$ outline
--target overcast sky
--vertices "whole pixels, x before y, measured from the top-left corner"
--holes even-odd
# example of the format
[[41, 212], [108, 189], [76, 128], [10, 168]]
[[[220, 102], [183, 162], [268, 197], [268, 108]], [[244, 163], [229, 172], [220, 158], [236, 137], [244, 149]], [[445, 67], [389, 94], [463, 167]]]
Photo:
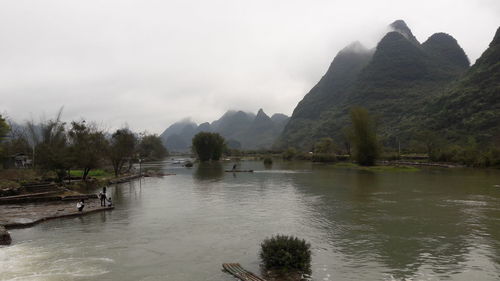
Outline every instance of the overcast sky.
[[173, 122], [191, 116], [195, 122], [212, 121], [229, 109], [238, 109], [255, 112], [261, 107], [269, 114], [279, 112], [290, 115], [298, 102], [321, 77], [338, 51], [353, 41], [358, 40], [368, 47], [373, 47], [386, 30], [386, 26], [396, 19], [404, 19], [419, 41], [423, 42], [434, 32], [445, 32], [454, 35], [473, 63], [487, 47], [500, 23], [500, 0], [367, 1], [303, 0], [178, 0], [83, 0], [79, 1], [61, 0], [0, 0], [0, 112], [17, 121], [54, 115], [60, 107], [64, 105], [64, 120], [73, 120], [83, 118], [99, 122], [112, 129], [128, 124], [133, 130], [160, 133]]

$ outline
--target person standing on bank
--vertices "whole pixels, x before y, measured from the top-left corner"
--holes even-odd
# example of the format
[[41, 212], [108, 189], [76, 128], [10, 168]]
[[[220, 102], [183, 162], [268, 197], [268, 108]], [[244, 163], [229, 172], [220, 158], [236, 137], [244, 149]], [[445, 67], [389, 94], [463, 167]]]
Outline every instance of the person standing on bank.
[[106, 206], [106, 198], [107, 200], [106, 191], [106, 187], [103, 187], [103, 188], [102, 192], [99, 193], [100, 205], [101, 207]]

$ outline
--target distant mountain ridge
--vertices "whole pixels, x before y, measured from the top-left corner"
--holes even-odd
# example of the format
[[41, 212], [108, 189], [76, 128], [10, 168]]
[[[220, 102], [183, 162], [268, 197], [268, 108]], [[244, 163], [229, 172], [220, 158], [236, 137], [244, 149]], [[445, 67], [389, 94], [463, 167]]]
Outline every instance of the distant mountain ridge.
[[336, 55], [326, 73], [321, 79], [298, 104], [276, 145], [283, 148], [291, 146], [309, 150], [317, 139], [324, 137], [331, 137], [338, 141], [345, 138], [345, 128], [349, 126], [349, 110], [354, 106], [361, 106], [366, 108], [379, 119], [379, 131], [384, 142], [390, 143], [402, 139], [409, 139], [418, 131], [426, 113], [425, 109], [455, 81], [463, 76], [469, 68], [469, 61], [465, 53], [452, 36], [444, 33], [437, 33], [431, 36], [421, 45], [404, 21], [398, 20], [389, 26], [390, 30], [379, 42], [374, 50], [367, 49], [357, 42], [346, 47]]
[[192, 137], [199, 132], [216, 132], [221, 134], [226, 140], [229, 147], [237, 149], [266, 149], [270, 148], [282, 131], [289, 119], [289, 117], [283, 114], [277, 113], [269, 117], [261, 108], [257, 114], [241, 111], [228, 111], [220, 118], [211, 123], [207, 122], [198, 125], [190, 120], [185, 119], [175, 123], [168, 127], [160, 136], [164, 144], [170, 151], [185, 152], [190, 149]]

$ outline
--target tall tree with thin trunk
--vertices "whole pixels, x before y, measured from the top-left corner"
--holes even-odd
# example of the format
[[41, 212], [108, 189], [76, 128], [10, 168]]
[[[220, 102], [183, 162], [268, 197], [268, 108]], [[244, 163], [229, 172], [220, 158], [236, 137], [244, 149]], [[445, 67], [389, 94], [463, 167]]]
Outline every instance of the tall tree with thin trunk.
[[42, 169], [48, 171], [55, 171], [59, 181], [62, 181], [68, 170], [71, 166], [71, 160], [68, 151], [68, 141], [65, 127], [65, 123], [61, 121], [62, 107], [54, 119], [46, 121], [42, 121], [38, 124], [36, 124], [32, 121], [27, 123], [31, 138], [36, 151], [35, 156], [36, 165]]
[[354, 157], [359, 164], [365, 166], [371, 166], [375, 164], [379, 154], [379, 150], [376, 132], [376, 125], [374, 120], [366, 109], [359, 107], [355, 107], [351, 109], [350, 114], [352, 125], [352, 139], [355, 151]]

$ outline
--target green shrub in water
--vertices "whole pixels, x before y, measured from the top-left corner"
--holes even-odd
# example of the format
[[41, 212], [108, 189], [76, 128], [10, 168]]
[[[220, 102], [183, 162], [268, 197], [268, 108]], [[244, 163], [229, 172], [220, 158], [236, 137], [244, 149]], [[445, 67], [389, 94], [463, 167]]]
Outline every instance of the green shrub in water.
[[310, 273], [311, 261], [311, 255], [310, 244], [304, 240], [293, 236], [281, 235], [277, 235], [270, 238], [265, 239], [261, 245], [260, 257], [262, 261], [263, 265], [266, 270], [271, 270], [283, 273], [299, 272], [304, 273]]
[[312, 156], [312, 161], [315, 162], [332, 163], [337, 161], [337, 158], [335, 154], [331, 153], [314, 153]]
[[272, 158], [270, 157], [265, 157], [263, 161], [265, 165], [271, 165], [273, 162]]

